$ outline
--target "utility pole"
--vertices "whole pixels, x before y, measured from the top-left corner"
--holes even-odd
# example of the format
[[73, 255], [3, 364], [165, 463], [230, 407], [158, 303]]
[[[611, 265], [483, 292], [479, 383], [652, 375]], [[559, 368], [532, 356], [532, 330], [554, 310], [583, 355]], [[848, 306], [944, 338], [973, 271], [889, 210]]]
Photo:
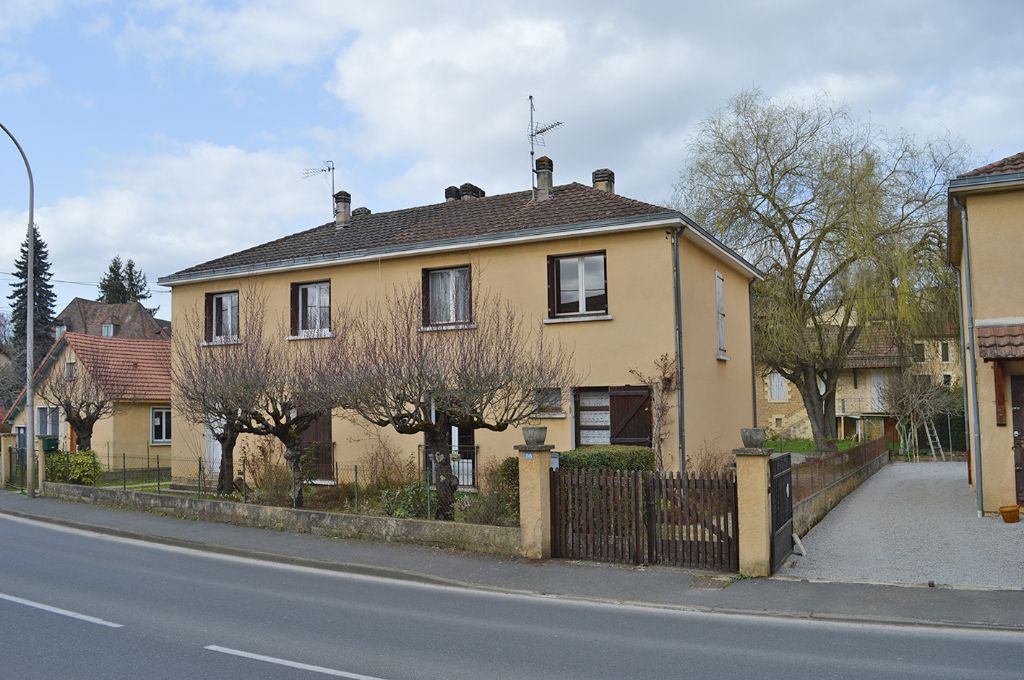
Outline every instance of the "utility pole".
[[10, 138], [17, 148], [23, 160], [27, 172], [29, 184], [29, 206], [27, 235], [26, 321], [26, 399], [25, 403], [26, 415], [26, 485], [30, 499], [35, 497], [36, 476], [33, 369], [34, 365], [34, 215], [34, 182], [31, 168], [27, 157], [19, 142], [7, 127], [0, 123], [0, 127]]

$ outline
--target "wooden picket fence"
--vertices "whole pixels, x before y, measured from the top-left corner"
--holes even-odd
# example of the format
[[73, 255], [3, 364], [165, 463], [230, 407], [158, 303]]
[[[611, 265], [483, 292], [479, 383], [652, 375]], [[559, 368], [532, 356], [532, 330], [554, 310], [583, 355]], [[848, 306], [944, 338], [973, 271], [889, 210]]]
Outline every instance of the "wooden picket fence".
[[661, 564], [726, 571], [738, 571], [738, 543], [736, 485], [734, 473], [708, 478], [684, 478], [680, 474], [633, 471], [556, 470], [551, 472], [552, 552], [557, 557], [637, 564]]

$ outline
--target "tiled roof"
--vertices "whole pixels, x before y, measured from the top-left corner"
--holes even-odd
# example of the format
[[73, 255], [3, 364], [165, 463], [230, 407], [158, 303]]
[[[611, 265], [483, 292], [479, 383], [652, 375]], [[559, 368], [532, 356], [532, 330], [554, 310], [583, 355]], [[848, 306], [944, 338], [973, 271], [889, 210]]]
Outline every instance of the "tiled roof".
[[338, 227], [332, 222], [222, 257], [182, 270], [166, 278], [172, 280], [224, 269], [249, 266], [255, 267], [294, 259], [337, 256], [382, 248], [400, 248], [441, 241], [493, 236], [536, 228], [546, 228], [674, 213], [673, 210], [610, 193], [577, 183], [556, 186], [548, 200], [533, 200], [531, 190], [479, 198], [471, 198], [374, 214], [355, 210], [348, 226]]
[[161, 339], [135, 339], [115, 337], [101, 337], [67, 332], [64, 337], [87, 372], [102, 383], [106, 381], [117, 381], [109, 386], [118, 391], [123, 386], [131, 401], [169, 401], [171, 397], [171, 341]]
[[1011, 173], [1024, 172], [1024, 151], [959, 175], [958, 178], [981, 177]]
[[134, 302], [119, 304], [108, 304], [75, 297], [55, 318], [55, 323], [65, 325], [66, 331], [97, 336], [102, 335], [102, 324], [112, 324], [116, 326], [115, 333], [116, 337], [133, 338], [170, 338], [169, 323], [155, 319], [150, 311], [139, 302]]
[[883, 368], [898, 367], [900, 363], [897, 344], [893, 335], [888, 332], [869, 328], [865, 328], [861, 332], [845, 363], [845, 368]]
[[1014, 359], [1024, 359], [1024, 324], [977, 326], [976, 331], [979, 354], [985, 360]]

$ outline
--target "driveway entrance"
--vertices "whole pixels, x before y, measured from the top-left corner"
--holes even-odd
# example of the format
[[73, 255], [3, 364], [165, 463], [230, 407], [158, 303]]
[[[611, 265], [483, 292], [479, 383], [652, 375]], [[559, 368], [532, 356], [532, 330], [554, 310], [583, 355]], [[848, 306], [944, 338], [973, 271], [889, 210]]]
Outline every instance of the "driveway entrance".
[[865, 581], [889, 583], [954, 585], [958, 586], [1024, 589], [1024, 523], [1006, 524], [998, 517], [977, 518], [974, 492], [967, 482], [966, 463], [896, 463], [886, 466], [847, 497], [802, 539], [809, 555], [802, 557], [795, 553], [776, 573], [780, 576], [843, 581]]

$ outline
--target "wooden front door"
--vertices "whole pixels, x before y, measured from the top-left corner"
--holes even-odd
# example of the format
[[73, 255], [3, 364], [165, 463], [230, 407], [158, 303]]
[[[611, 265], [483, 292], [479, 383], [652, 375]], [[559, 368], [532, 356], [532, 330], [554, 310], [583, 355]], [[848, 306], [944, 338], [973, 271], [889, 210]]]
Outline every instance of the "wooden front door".
[[334, 469], [331, 414], [327, 413], [315, 420], [303, 431], [301, 440], [304, 452], [315, 462], [315, 470], [316, 478], [322, 480], [333, 480], [335, 476]]
[[1024, 376], [1011, 376], [1011, 402], [1013, 437], [1013, 446], [1016, 494], [1018, 504], [1024, 504]]

